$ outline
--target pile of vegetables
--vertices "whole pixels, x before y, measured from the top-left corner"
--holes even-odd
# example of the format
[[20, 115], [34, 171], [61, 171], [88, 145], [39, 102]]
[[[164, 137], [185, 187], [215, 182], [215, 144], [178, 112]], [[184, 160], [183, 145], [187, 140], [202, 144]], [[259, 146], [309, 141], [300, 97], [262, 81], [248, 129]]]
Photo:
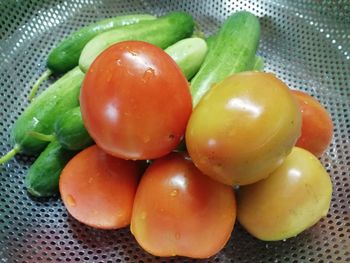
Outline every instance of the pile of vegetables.
[[[318, 158], [324, 153], [331, 141], [333, 129], [329, 114], [319, 102], [304, 92], [290, 89], [272, 73], [262, 72], [263, 59], [256, 55], [260, 37], [259, 19], [249, 12], [241, 11], [230, 15], [216, 33], [205, 40], [193, 35], [195, 21], [190, 14], [183, 12], [173, 12], [158, 18], [147, 14], [122, 16], [104, 20], [76, 32], [52, 51], [48, 59], [48, 69], [34, 86], [30, 96], [33, 101], [13, 125], [11, 136], [14, 147], [0, 159], [2, 164], [18, 153], [39, 155], [29, 170], [25, 180], [28, 192], [36, 197], [49, 197], [59, 193], [68, 212], [79, 221], [92, 227], [103, 229], [116, 229], [128, 226], [140, 246], [155, 256], [185, 256], [195, 258], [207, 258], [219, 252], [230, 238], [236, 219], [250, 234], [262, 240], [281, 240], [295, 236], [314, 224], [328, 212], [332, 191], [331, 180]], [[64, 75], [38, 96], [34, 97], [39, 84], [52, 73]]]

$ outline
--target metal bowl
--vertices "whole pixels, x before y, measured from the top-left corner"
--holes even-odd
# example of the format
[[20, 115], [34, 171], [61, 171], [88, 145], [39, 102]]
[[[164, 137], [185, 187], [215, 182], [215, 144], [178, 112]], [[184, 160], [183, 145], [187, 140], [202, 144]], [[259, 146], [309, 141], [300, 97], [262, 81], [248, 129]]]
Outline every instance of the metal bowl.
[[[194, 16], [205, 33], [213, 33], [228, 15], [237, 10], [249, 10], [261, 19], [262, 35], [259, 54], [264, 57], [267, 71], [273, 71], [292, 88], [305, 90], [315, 97], [330, 111], [334, 124], [334, 135], [331, 146], [321, 159], [333, 179], [334, 192], [329, 214], [313, 227], [294, 238], [279, 242], [262, 242], [252, 237], [237, 224], [230, 240], [224, 249], [217, 255], [201, 262], [350, 262], [350, 75], [350, 0], [310, 1], [301, 0], [291, 1], [246, 0], [226, 1], [222, 0], [204, 1], [177, 1], [131, 0], [127, 1], [107, 0], [46, 1], [4, 0], [0, 2], [0, 138], [0, 154], [6, 153], [11, 147], [9, 137], [10, 127], [26, 106], [30, 87], [45, 69], [45, 61], [50, 50], [61, 40], [75, 30], [96, 20], [122, 13], [148, 13], [160, 15], [172, 10], [186, 10]], [[23, 187], [24, 176], [34, 159], [24, 155], [19, 155], [0, 169], [0, 262], [193, 262], [185, 258], [159, 258], [149, 255], [139, 247], [127, 228], [116, 231], [104, 231], [92, 229], [79, 223], [68, 215], [59, 198], [53, 198], [43, 201], [30, 198]]]

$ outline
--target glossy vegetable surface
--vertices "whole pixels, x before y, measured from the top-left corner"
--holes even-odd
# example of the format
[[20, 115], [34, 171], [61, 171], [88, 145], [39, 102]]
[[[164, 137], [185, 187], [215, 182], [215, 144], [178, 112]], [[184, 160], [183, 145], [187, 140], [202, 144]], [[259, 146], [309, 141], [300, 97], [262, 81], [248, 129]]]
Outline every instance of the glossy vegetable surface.
[[301, 135], [297, 141], [296, 146], [303, 148], [309, 151], [318, 157], [320, 157], [326, 150], [330, 143], [332, 139], [333, 131], [333, 125], [331, 117], [327, 111], [316, 99], [304, 92], [294, 90], [292, 91], [296, 98], [300, 106], [302, 114], [302, 126]]
[[300, 134], [301, 124], [301, 113], [296, 101], [287, 86], [272, 73], [246, 72], [236, 74], [213, 86], [193, 111], [186, 130], [186, 143], [188, 151], [196, 166], [205, 174], [223, 183], [231, 185], [243, 185], [252, 183], [267, 177], [271, 172], [279, 166], [290, 152]]
[[57, 45], [50, 53], [47, 60], [47, 64], [48, 70], [44, 72], [42, 76], [37, 81], [33, 86], [29, 96], [30, 100], [34, 98], [38, 89], [42, 82], [46, 79], [53, 73], [64, 73], [78, 65], [80, 55], [87, 42], [97, 35], [101, 33], [114, 28], [132, 24], [145, 20], [149, 20], [156, 19], [156, 17], [146, 14], [136, 14], [134, 15], [122, 15], [102, 20], [88, 26], [84, 27], [73, 33]]
[[179, 66], [186, 77], [189, 80], [195, 75], [201, 66], [206, 56], [208, 48], [206, 43], [203, 39], [196, 37], [188, 38], [179, 41], [165, 49], [165, 52], [172, 57], [177, 64]]
[[93, 145], [76, 155], [65, 167], [60, 177], [59, 186], [60, 193], [64, 204], [70, 214], [79, 221], [92, 227], [104, 229], [114, 229], [127, 226], [130, 222], [134, 197], [142, 170], [141, 164], [136, 162], [119, 159], [108, 155], [95, 145]]
[[260, 181], [254, 184], [240, 187], [238, 197], [238, 220], [252, 235], [260, 239], [269, 241], [276, 240], [281, 240], [295, 236], [301, 232], [315, 224], [321, 218], [327, 215], [330, 205], [332, 194], [332, 184], [329, 176], [318, 159], [309, 152], [296, 146], [281, 166], [274, 171], [267, 179]]
[[135, 197], [131, 226], [131, 231], [140, 245], [151, 254], [159, 256], [172, 256], [179, 255], [196, 258], [206, 258], [213, 255], [223, 248], [230, 236], [235, 222], [236, 212], [236, 204], [233, 189], [229, 186], [224, 185], [213, 180], [201, 173], [186, 156], [178, 153], [173, 153], [165, 157], [156, 160], [151, 164], [142, 178]]
[[29, 154], [37, 154], [44, 150], [48, 143], [47, 141], [40, 140], [30, 135], [31, 132], [47, 134], [52, 134], [54, 129], [54, 124], [56, 120], [56, 117], [62, 114], [68, 110], [79, 105], [79, 97], [80, 89], [84, 76], [78, 67], [68, 72], [38, 96], [24, 111], [15, 122], [11, 130], [11, 140], [14, 147], [10, 152], [0, 159], [0, 164], [7, 161], [17, 153], [21, 152]]
[[89, 133], [96, 143], [105, 151], [115, 156], [126, 159], [152, 159], [165, 155], [175, 149], [184, 134], [187, 122], [192, 110], [191, 97], [187, 81], [180, 69], [172, 59], [161, 49], [148, 43], [139, 41], [125, 41], [112, 46], [100, 55], [92, 65], [85, 78], [81, 94], [81, 109], [84, 123]]
[[86, 72], [90, 66], [97, 57], [100, 54], [109, 47], [122, 41], [131, 40], [135, 40], [144, 41], [160, 47], [164, 49], [165, 48], [184, 38], [190, 37], [193, 31], [194, 23], [192, 16], [185, 12], [178, 11], [169, 13], [155, 20], [147, 21], [143, 21], [137, 24], [127, 26], [103, 33], [97, 36], [87, 43], [83, 50], [79, 59], [79, 65], [82, 71]]
[[[31, 135], [37, 139], [45, 141], [50, 141], [57, 140], [65, 149], [74, 150], [81, 150], [94, 143], [85, 127], [82, 119], [80, 106], [71, 109], [62, 114], [57, 116], [54, 126], [54, 134], [44, 134], [36, 132], [31, 132]], [[207, 48], [204, 40], [197, 38], [189, 38], [180, 41], [169, 47], [169, 49], [165, 50], [169, 55], [177, 64], [188, 80], [198, 69], [205, 56]]]
[[151, 15], [145, 14], [134, 14], [132, 15], [122, 15], [102, 20], [90, 25], [83, 28], [75, 32], [58, 44], [56, 48], [53, 49], [49, 55], [47, 63], [48, 68], [55, 72], [63, 73], [73, 68], [78, 65], [80, 55], [85, 45], [94, 37], [102, 33], [110, 30], [116, 28], [122, 27], [127, 25], [136, 24], [142, 21], [153, 20], [157, 18]]
[[244, 71], [253, 70], [256, 52], [258, 47], [260, 36], [260, 26], [258, 18], [251, 13], [246, 11], [241, 11], [230, 15], [222, 25], [217, 35], [210, 45], [208, 53], [199, 71], [191, 81], [191, 92], [193, 99], [193, 105], [196, 106], [205, 93], [210, 89], [212, 85], [235, 73]]
[[[263, 71], [264, 67], [264, 61], [263, 57], [259, 56], [260, 55], [255, 55], [254, 61], [253, 64], [252, 70], [259, 71]], [[207, 44], [208, 48], [209, 49], [213, 48], [214, 44], [217, 39], [217, 35], [215, 34], [213, 35], [211, 35], [205, 39], [205, 40]]]
[[57, 139], [64, 148], [71, 150], [80, 150], [85, 148], [93, 144], [93, 141], [86, 129], [83, 122], [80, 107], [76, 107], [69, 110], [63, 114], [57, 117], [55, 125], [55, 135]]
[[48, 197], [57, 195], [59, 191], [59, 177], [64, 167], [70, 159], [74, 156], [75, 152], [64, 149], [60, 143], [55, 140], [49, 143], [48, 145], [31, 166], [26, 176], [25, 180], [25, 184], [28, 192], [32, 195], [38, 197]]

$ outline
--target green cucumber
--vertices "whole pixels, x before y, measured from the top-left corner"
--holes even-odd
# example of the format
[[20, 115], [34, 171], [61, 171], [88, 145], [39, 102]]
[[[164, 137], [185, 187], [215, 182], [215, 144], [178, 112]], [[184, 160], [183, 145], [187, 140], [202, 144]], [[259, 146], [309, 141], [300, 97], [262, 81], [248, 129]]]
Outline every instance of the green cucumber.
[[56, 141], [51, 141], [47, 146], [32, 165], [29, 170], [26, 176], [25, 180], [25, 184], [28, 192], [32, 195], [38, 197], [48, 197], [53, 196], [58, 194], [59, 178], [60, 174], [64, 167], [70, 159], [74, 156], [75, 152], [64, 149], [60, 143]]
[[215, 40], [216, 42], [217, 36], [216, 34], [212, 34], [214, 35], [209, 35], [211, 36], [207, 37], [205, 41], [206, 41], [208, 48], [209, 49], [211, 49], [213, 47]]
[[137, 14], [133, 15], [124, 15], [106, 19], [100, 21], [85, 27], [73, 33], [57, 45], [50, 53], [47, 60], [47, 69], [34, 85], [29, 96], [31, 100], [34, 96], [41, 83], [53, 73], [64, 73], [78, 65], [80, 54], [87, 42], [97, 35], [108, 30], [115, 28], [137, 23], [141, 21], [156, 19], [156, 17], [148, 14]]
[[37, 139], [29, 134], [32, 132], [47, 134], [52, 134], [54, 130], [54, 125], [56, 118], [68, 110], [79, 105], [79, 97], [80, 89], [84, 76], [79, 67], [77, 67], [67, 73], [58, 80], [38, 96], [25, 110], [16, 121], [12, 127], [11, 138], [14, 148], [6, 154], [0, 159], [0, 164], [4, 163], [14, 156], [16, 153], [21, 152], [29, 154], [38, 154], [45, 148], [48, 142]]
[[[263, 71], [264, 69], [264, 60], [261, 56], [255, 55], [255, 57], [253, 63], [252, 70], [257, 71]], [[217, 35], [213, 34], [215, 35], [210, 35], [207, 39], [206, 37], [206, 42], [208, 46], [208, 49], [212, 48], [212, 47], [214, 44], [215, 39], [216, 41]]]
[[254, 61], [253, 70], [258, 71], [263, 71], [264, 69], [264, 59], [260, 56], [256, 55]]
[[193, 106], [196, 106], [202, 97], [209, 89], [215, 83], [234, 73], [253, 69], [254, 61], [260, 38], [260, 26], [258, 18], [252, 14], [246, 11], [241, 11], [235, 13], [229, 17], [227, 19], [221, 27], [217, 35], [217, 38], [209, 49], [208, 53], [200, 69], [191, 82], [191, 90], [193, 102]]
[[80, 107], [78, 106], [68, 111], [62, 115], [58, 117], [58, 118], [55, 124], [55, 134], [57, 139], [61, 144], [65, 148], [71, 150], [80, 150], [85, 148], [93, 144], [94, 142], [87, 131], [83, 122]]
[[51, 134], [45, 134], [37, 132], [30, 132], [30, 135], [36, 139], [49, 142], [54, 141], [58, 141], [65, 149], [70, 150], [81, 150], [93, 144], [94, 142], [87, 131], [83, 122], [81, 113], [80, 106], [76, 106], [78, 107], [73, 108], [58, 116], [54, 125], [54, 132]]
[[206, 43], [203, 39], [196, 37], [188, 38], [179, 41], [165, 49], [165, 52], [169, 54], [179, 66], [186, 77], [189, 81], [199, 69], [206, 55], [208, 48]]
[[119, 42], [129, 40], [138, 40], [148, 42], [164, 49], [165, 48], [182, 39], [191, 36], [194, 26], [194, 22], [192, 17], [190, 14], [183, 12], [173, 12], [154, 20], [146, 21], [142, 21], [137, 24], [130, 25], [105, 32], [95, 37], [87, 43], [82, 52], [79, 61], [79, 65], [82, 71], [86, 72], [91, 64], [100, 53], [112, 45]]

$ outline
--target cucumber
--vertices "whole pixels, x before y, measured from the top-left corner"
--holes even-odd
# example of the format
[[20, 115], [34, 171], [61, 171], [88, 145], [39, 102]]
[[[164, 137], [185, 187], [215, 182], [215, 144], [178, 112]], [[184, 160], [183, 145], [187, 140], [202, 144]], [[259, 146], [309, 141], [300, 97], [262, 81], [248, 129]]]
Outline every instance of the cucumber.
[[206, 42], [209, 50], [210, 49], [213, 47], [214, 43], [217, 38], [217, 36], [218, 35], [214, 34], [206, 38]]
[[[261, 56], [255, 55], [255, 57], [253, 63], [252, 70], [257, 71], [263, 71], [264, 69], [264, 60]], [[207, 46], [208, 44], [208, 49], [209, 49], [213, 46], [215, 41], [217, 37], [217, 35], [213, 34], [215, 35], [210, 35], [206, 40]]]
[[233, 14], [224, 22], [217, 35], [217, 38], [209, 49], [208, 53], [200, 69], [191, 82], [191, 91], [193, 102], [193, 106], [197, 105], [201, 98], [209, 89], [215, 83], [234, 73], [243, 71], [252, 70], [254, 65], [255, 55], [258, 47], [260, 36], [260, 26], [258, 18], [246, 11], [241, 11]]
[[208, 48], [206, 43], [203, 39], [195, 37], [187, 38], [179, 41], [169, 47], [165, 49], [165, 52], [170, 55], [173, 59], [178, 65], [188, 80], [192, 78], [199, 69], [206, 55]]
[[94, 142], [88, 133], [83, 122], [81, 113], [80, 106], [76, 106], [78, 107], [73, 108], [58, 116], [54, 125], [54, 133], [50, 134], [45, 134], [37, 132], [30, 132], [29, 134], [33, 137], [40, 140], [49, 142], [54, 141], [58, 141], [62, 146], [64, 148], [68, 150], [80, 150], [85, 148], [93, 144]]
[[11, 132], [11, 140], [14, 146], [15, 147], [0, 159], [0, 164], [4, 163], [14, 156], [16, 153], [21, 152], [29, 154], [38, 154], [45, 148], [48, 143], [49, 142], [40, 140], [30, 135], [31, 132], [34, 132], [46, 134], [52, 134], [54, 130], [54, 125], [56, 118], [68, 110], [79, 105], [79, 97], [80, 89], [84, 76], [79, 67], [77, 67], [67, 73], [38, 96], [25, 110], [16, 121], [13, 126]]
[[58, 141], [62, 146], [64, 148], [68, 150], [80, 150], [86, 148], [94, 143], [92, 139], [88, 133], [84, 125], [82, 118], [81, 112], [79, 106], [71, 109], [59, 116], [58, 116], [56, 121], [54, 125], [54, 133], [49, 135], [44, 134], [40, 133], [31, 133], [32, 136], [40, 140], [47, 141]]
[[254, 61], [253, 70], [258, 71], [263, 71], [264, 69], [264, 60], [261, 56], [257, 56], [256, 54]]
[[32, 195], [38, 197], [46, 197], [53, 196], [58, 194], [59, 178], [61, 172], [68, 161], [74, 156], [75, 152], [64, 149], [60, 143], [56, 141], [51, 141], [47, 146], [32, 165], [29, 170], [26, 176], [25, 180], [25, 184], [28, 192]]
[[83, 123], [81, 111], [79, 106], [70, 110], [63, 114], [64, 115], [59, 116], [55, 124], [55, 134], [57, 139], [65, 149], [74, 150], [80, 150], [85, 148], [93, 144], [94, 142], [87, 131]]
[[183, 12], [173, 12], [154, 20], [146, 21], [142, 21], [137, 24], [130, 25], [105, 32], [95, 37], [87, 43], [82, 52], [79, 61], [79, 65], [82, 71], [86, 72], [91, 64], [99, 54], [110, 46], [121, 41], [132, 40], [138, 40], [148, 42], [164, 49], [174, 43], [184, 38], [191, 36], [194, 26], [194, 22], [192, 17], [190, 14]]
[[136, 14], [134, 15], [126, 15], [105, 19], [85, 27], [73, 33], [57, 45], [50, 53], [47, 60], [47, 68], [48, 68], [33, 86], [29, 98], [32, 99], [37, 91], [41, 83], [53, 73], [64, 73], [78, 65], [80, 55], [83, 48], [87, 42], [97, 35], [108, 30], [115, 28], [140, 22], [139, 21], [156, 19], [156, 17], [148, 14]]

